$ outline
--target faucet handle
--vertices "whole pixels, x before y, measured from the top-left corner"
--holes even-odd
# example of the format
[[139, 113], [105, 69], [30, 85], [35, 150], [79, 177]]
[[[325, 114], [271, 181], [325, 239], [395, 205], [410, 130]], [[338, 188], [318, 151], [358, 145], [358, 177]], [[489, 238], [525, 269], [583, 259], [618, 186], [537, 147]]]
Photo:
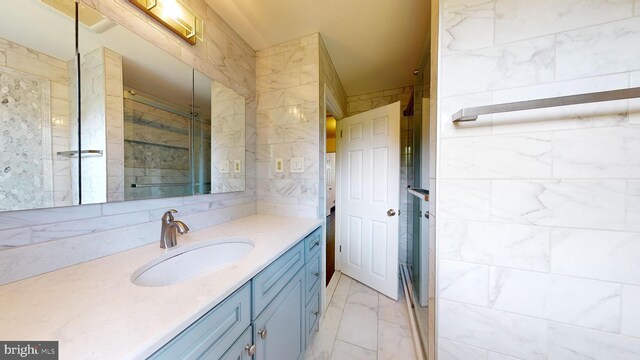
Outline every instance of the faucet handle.
[[170, 209], [164, 213], [162, 217], [162, 221], [174, 221], [174, 218], [172, 214], [177, 213], [178, 211], [174, 209]]

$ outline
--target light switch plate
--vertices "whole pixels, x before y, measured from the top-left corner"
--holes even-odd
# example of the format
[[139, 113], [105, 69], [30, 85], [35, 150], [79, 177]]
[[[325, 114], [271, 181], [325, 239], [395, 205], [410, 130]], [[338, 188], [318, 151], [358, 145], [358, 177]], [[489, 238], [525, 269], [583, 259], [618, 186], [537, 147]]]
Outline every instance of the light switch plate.
[[300, 157], [293, 157], [295, 158], [291, 158], [290, 169], [291, 173], [300, 173], [304, 172], [304, 158]]
[[240, 160], [234, 160], [234, 173], [241, 173], [242, 171], [242, 161]]
[[221, 160], [219, 163], [219, 172], [225, 174], [229, 173], [229, 161], [227, 160]]
[[282, 158], [276, 158], [275, 165], [275, 170], [274, 168], [275, 173], [283, 173], [284, 171], [284, 162]]

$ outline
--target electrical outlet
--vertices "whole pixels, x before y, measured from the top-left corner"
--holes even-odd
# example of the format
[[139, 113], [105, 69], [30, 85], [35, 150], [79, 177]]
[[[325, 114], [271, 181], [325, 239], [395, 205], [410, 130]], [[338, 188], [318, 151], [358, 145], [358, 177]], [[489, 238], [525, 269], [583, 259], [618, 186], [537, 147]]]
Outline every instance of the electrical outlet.
[[290, 169], [291, 173], [303, 173], [304, 171], [304, 158], [300, 157], [293, 157], [295, 158], [291, 158]]
[[277, 158], [275, 162], [275, 170], [274, 168], [275, 173], [283, 173], [284, 171], [284, 162], [282, 158]]
[[242, 171], [242, 161], [240, 160], [234, 160], [234, 173], [241, 173]]

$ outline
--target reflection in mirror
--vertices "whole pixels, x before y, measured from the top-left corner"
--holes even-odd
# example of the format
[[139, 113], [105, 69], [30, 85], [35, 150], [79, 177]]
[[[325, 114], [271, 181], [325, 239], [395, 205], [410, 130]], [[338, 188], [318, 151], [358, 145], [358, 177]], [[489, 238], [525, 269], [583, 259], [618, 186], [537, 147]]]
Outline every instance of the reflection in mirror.
[[66, 12], [72, 16], [66, 15], [64, 9], [51, 7], [53, 0], [0, 0], [0, 211], [74, 205], [78, 203], [77, 172], [72, 173], [72, 163], [77, 163], [78, 153], [77, 136], [72, 135], [77, 129], [77, 105], [76, 98], [77, 84], [74, 35], [75, 31], [74, 3], [70, 2], [72, 12]]
[[112, 27], [96, 31], [86, 28], [81, 28], [80, 39], [82, 86], [82, 133], [83, 149], [104, 150], [105, 157], [82, 158], [83, 203], [94, 203], [190, 195], [193, 191], [190, 158], [191, 132], [192, 68], [122, 26], [113, 23]]
[[[194, 77], [195, 108], [197, 113], [201, 113], [205, 116], [197, 116], [203, 120], [209, 115], [210, 121], [195, 122], [194, 157], [196, 168], [200, 165], [200, 170], [197, 174], [196, 181], [203, 185], [204, 193], [220, 193], [244, 191], [245, 187], [245, 99], [234, 91], [196, 71]], [[208, 181], [211, 185], [209, 190], [205, 187]], [[206, 122], [207, 126], [200, 126]]]

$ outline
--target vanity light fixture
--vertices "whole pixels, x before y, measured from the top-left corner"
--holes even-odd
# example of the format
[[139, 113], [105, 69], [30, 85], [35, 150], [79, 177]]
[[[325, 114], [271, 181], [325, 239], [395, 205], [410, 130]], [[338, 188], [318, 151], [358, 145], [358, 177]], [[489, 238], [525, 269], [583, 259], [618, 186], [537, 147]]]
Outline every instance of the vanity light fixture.
[[178, 0], [128, 0], [133, 4], [148, 15], [176, 34], [191, 45], [196, 45], [197, 24], [198, 20], [193, 12], [191, 11]]

